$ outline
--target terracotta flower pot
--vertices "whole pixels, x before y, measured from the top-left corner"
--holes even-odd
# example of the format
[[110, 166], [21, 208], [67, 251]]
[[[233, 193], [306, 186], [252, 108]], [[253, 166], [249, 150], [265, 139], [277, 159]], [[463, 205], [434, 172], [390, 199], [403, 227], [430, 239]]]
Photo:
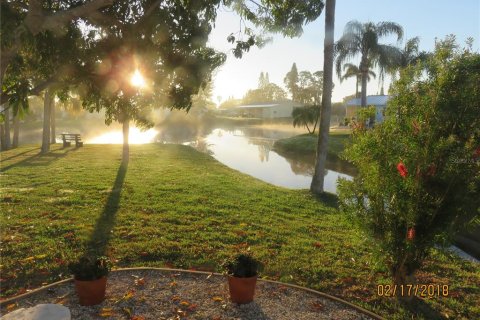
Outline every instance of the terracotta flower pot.
[[239, 278], [231, 276], [228, 276], [229, 289], [232, 302], [240, 304], [248, 303], [253, 301], [253, 300], [257, 278], [257, 276], [246, 278]]
[[105, 295], [107, 278], [103, 277], [97, 280], [87, 281], [75, 280], [75, 286], [80, 305], [85, 306], [89, 306], [99, 304], [105, 299]]

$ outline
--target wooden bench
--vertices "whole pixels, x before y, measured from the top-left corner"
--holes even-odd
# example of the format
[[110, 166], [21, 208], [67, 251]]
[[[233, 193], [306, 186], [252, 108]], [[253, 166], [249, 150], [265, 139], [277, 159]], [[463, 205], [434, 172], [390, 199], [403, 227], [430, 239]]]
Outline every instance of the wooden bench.
[[76, 147], [82, 147], [83, 145], [83, 141], [82, 143], [80, 134], [71, 134], [65, 133], [67, 134], [61, 134], [62, 139], [63, 143], [63, 147], [67, 147], [70, 146], [72, 141], [76, 141], [75, 142]]

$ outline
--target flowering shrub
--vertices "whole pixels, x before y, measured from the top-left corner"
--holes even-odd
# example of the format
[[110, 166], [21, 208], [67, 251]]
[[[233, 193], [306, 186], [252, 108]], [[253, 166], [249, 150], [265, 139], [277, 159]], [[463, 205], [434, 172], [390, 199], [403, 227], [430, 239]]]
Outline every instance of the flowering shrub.
[[360, 174], [352, 181], [342, 180], [339, 187], [341, 208], [360, 225], [371, 236], [390, 270], [395, 282], [399, 284], [407, 282], [417, 270], [433, 245], [450, 241], [453, 235], [467, 224], [478, 223], [480, 210], [480, 160], [478, 156], [480, 145], [480, 55], [467, 49], [458, 50], [453, 37], [437, 44], [435, 52], [425, 65], [412, 66], [402, 71], [400, 78], [393, 86], [393, 98], [389, 101], [386, 111], [386, 120], [371, 130], [354, 130], [353, 142], [345, 152], [346, 158], [357, 166]]

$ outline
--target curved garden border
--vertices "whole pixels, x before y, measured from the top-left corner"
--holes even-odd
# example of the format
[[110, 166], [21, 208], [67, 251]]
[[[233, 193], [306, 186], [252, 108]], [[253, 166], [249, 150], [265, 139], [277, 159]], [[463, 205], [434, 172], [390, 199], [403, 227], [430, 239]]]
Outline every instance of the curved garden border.
[[[309, 292], [327, 299], [329, 299], [343, 304], [375, 319], [384, 320], [382, 317], [370, 311], [334, 296], [322, 292], [292, 284], [258, 278], [258, 281], [268, 282]], [[19, 300], [47, 289], [61, 285], [65, 283], [73, 281], [73, 278], [69, 278], [38, 288], [26, 293], [4, 300], [0, 302], [0, 308], [3, 308], [7, 305]], [[212, 274], [218, 276], [225, 276], [223, 274], [204, 271], [197, 271], [178, 269], [148, 267], [134, 267], [130, 268], [120, 268], [111, 271], [113, 272], [124, 271], [147, 270], [155, 270], [173, 272], [178, 272], [209, 275]]]

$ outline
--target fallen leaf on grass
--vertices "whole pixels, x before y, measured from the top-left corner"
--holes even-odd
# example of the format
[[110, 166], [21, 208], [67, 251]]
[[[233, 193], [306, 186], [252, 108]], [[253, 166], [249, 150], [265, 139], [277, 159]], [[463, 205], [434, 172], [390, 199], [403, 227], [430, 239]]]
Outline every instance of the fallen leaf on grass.
[[319, 242], [315, 242], [313, 245], [315, 246], [313, 247], [319, 248], [323, 247], [323, 244]]
[[99, 313], [100, 316], [103, 317], [109, 317], [113, 316], [113, 312], [114, 313], [112, 308], [102, 308]]
[[16, 293], [15, 295], [18, 295], [23, 294], [27, 292], [27, 289], [25, 288], [20, 288]]
[[181, 301], [180, 304], [182, 306], [188, 307], [190, 304], [188, 301]]
[[212, 298], [212, 300], [218, 302], [222, 302], [223, 300], [221, 297], [217, 296], [216, 296]]
[[178, 296], [173, 296], [171, 299], [173, 302], [181, 300], [180, 299], [180, 297]]
[[130, 320], [144, 320], [146, 319], [142, 316], [139, 316], [137, 315], [132, 317], [131, 316]]
[[177, 284], [175, 281], [172, 281], [169, 285], [170, 287], [174, 287], [178, 285]]

